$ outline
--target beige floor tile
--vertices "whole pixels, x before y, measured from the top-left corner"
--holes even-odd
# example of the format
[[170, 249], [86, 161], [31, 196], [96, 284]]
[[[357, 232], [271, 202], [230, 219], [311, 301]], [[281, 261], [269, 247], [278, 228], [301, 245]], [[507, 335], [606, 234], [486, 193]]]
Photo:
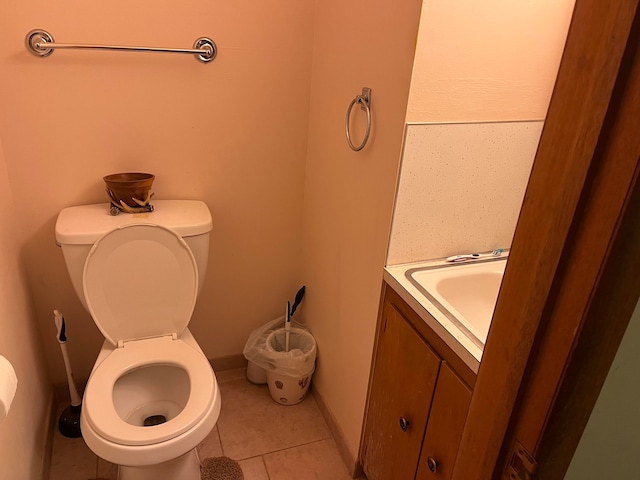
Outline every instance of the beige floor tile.
[[198, 454], [201, 460], [202, 460], [208, 457], [217, 457], [223, 455], [223, 451], [220, 442], [218, 431], [218, 427], [216, 425], [214, 428], [198, 447]]
[[265, 455], [264, 460], [270, 480], [352, 480], [337, 450], [335, 443], [332, 439], [328, 439]]
[[[239, 461], [246, 480], [303, 480], [310, 479], [345, 480], [349, 478], [324, 420], [312, 395], [296, 406], [282, 406], [272, 400], [267, 386], [256, 386], [247, 381], [244, 369], [226, 372], [221, 377], [222, 409], [218, 424], [198, 448], [201, 458], [226, 455]], [[82, 439], [71, 439], [63, 437], [56, 431], [54, 435], [50, 480], [90, 480], [95, 479], [116, 480], [118, 467], [96, 457], [88, 448]]]
[[118, 469], [117, 465], [111, 463], [101, 458], [98, 458], [98, 469], [97, 478], [101, 480], [117, 480]]
[[82, 438], [70, 439], [63, 437], [57, 431], [54, 435], [50, 474], [49, 480], [84, 480], [96, 478], [97, 468], [97, 457], [86, 445]]
[[216, 371], [215, 373], [218, 384], [224, 383], [235, 380], [242, 379], [246, 378], [246, 368], [237, 369], [222, 371], [220, 372]]
[[330, 433], [313, 397], [309, 395], [302, 403], [291, 406], [283, 406], [273, 401], [266, 385], [256, 386], [244, 379], [224, 383], [220, 386], [222, 395], [222, 409], [218, 422], [218, 428], [224, 454], [236, 460], [240, 460], [324, 439], [331, 438]]
[[248, 459], [238, 462], [243, 472], [244, 480], [270, 480], [265, 467], [264, 461], [262, 457], [256, 457]]

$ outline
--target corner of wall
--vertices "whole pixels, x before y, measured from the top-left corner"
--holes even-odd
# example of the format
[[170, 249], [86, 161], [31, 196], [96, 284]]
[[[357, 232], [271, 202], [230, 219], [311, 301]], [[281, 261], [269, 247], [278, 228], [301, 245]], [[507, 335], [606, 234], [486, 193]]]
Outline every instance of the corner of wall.
[[0, 140], [0, 265], [0, 284], [2, 288], [0, 301], [0, 353], [10, 361], [18, 378], [18, 387], [8, 415], [0, 426], [0, 479], [35, 479], [45, 474], [47, 441], [52, 399], [52, 391], [43, 357], [40, 339], [37, 331], [24, 269], [20, 262], [21, 237], [15, 213], [2, 145]]

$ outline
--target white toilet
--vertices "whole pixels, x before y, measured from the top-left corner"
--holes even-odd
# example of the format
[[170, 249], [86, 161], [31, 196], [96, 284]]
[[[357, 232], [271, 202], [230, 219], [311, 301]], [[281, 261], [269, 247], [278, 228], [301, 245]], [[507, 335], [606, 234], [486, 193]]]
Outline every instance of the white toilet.
[[212, 224], [210, 212], [202, 201], [157, 200], [152, 213], [110, 215], [108, 204], [77, 206], [61, 210], [56, 223], [56, 241], [61, 247], [76, 293], [93, 318], [105, 339], [85, 389], [81, 419], [83, 439], [97, 456], [118, 465], [118, 480], [200, 480], [200, 464], [196, 449], [213, 428], [220, 413], [221, 399], [215, 375], [206, 357], [187, 328], [207, 267], [209, 240]]

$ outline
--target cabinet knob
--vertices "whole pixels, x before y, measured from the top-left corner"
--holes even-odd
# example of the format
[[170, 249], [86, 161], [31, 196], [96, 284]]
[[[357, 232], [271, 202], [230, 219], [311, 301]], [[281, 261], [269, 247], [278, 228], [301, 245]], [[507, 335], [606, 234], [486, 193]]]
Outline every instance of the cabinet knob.
[[433, 473], [436, 473], [439, 462], [436, 461], [433, 457], [429, 457], [427, 460], [427, 466], [429, 470]]
[[409, 426], [410, 426], [410, 421], [404, 417], [400, 417], [399, 421], [400, 427], [404, 433], [405, 432], [407, 431]]

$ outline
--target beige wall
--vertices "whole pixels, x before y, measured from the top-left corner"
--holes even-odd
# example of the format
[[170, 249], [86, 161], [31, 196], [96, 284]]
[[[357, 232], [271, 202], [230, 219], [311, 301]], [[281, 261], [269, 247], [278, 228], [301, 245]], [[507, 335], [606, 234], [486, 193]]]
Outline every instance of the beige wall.
[[[357, 453], [364, 411], [376, 320], [402, 137], [421, 0], [409, 0], [401, 2], [324, 0], [316, 3], [311, 103], [304, 211], [304, 265], [303, 276], [308, 288], [305, 317], [318, 342], [318, 365], [313, 384], [330, 408], [342, 430], [354, 458]], [[372, 88], [373, 133], [368, 145], [359, 154], [349, 150], [345, 139], [343, 118], [349, 103], [364, 86]], [[362, 127], [364, 119], [357, 109], [353, 119]]]
[[0, 354], [10, 361], [18, 379], [18, 386], [9, 414], [0, 425], [0, 480], [37, 479], [41, 473], [51, 397], [51, 391], [32, 310], [30, 305], [21, 245], [22, 231], [11, 193], [2, 146], [0, 141], [0, 333]]
[[488, 121], [497, 120], [544, 120], [555, 80], [575, 0], [486, 0], [481, 2], [466, 0], [424, 0], [407, 117], [408, 122]]
[[[214, 221], [208, 276], [190, 327], [209, 358], [240, 353], [251, 329], [281, 314], [284, 302], [293, 297], [300, 283], [301, 231], [311, 60], [313, 3], [296, 0], [213, 2], [199, 0], [168, 2], [114, 0], [109, 2], [44, 1], [20, 2], [11, 0], [0, 4], [0, 132], [3, 139], [9, 180], [14, 192], [16, 213], [26, 238], [22, 248], [47, 361], [54, 382], [64, 382], [64, 370], [56, 342], [51, 314], [54, 307], [62, 310], [68, 323], [70, 354], [77, 379], [87, 376], [103, 339], [72, 291], [60, 250], [54, 245], [54, 225], [57, 213], [66, 206], [106, 201], [101, 176], [118, 171], [147, 171], [156, 174], [156, 198], [202, 199], [210, 206]], [[198, 36], [210, 36], [219, 46], [218, 58], [206, 66], [189, 56], [110, 52], [57, 51], [49, 58], [36, 58], [24, 49], [24, 36], [34, 27], [47, 28], [57, 42], [104, 43], [180, 47], [190, 47]]]

